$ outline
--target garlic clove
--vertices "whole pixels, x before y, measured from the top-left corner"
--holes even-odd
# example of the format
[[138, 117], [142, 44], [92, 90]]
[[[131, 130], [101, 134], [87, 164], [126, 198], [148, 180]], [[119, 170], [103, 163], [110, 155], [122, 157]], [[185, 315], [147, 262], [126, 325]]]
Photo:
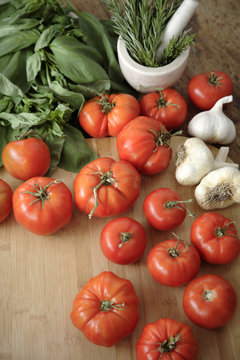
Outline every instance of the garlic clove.
[[182, 185], [188, 185], [190, 186], [198, 184], [202, 178], [214, 168], [214, 158], [211, 151], [207, 146], [201, 139], [194, 137], [195, 138], [190, 138], [185, 141], [184, 144], [180, 145], [177, 154], [176, 167], [175, 176], [177, 181]]
[[195, 196], [196, 200], [200, 207], [206, 210], [220, 209], [228, 207], [234, 203], [240, 203], [240, 172], [236, 167], [227, 166], [220, 169], [214, 170], [209, 173], [202, 179], [200, 183], [195, 189]]
[[232, 101], [233, 99], [232, 95], [219, 99], [211, 109], [207, 111], [203, 111], [199, 113], [191, 119], [188, 125], [188, 131], [190, 135], [197, 137], [207, 142], [211, 143], [228, 144], [232, 142], [236, 136], [236, 129], [234, 124], [232, 120], [227, 117], [222, 111], [223, 105]]

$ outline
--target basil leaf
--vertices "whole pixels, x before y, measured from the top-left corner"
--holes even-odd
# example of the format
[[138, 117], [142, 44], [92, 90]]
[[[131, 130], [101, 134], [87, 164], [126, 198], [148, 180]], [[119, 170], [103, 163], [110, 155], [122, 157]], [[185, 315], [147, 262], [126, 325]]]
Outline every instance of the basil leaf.
[[37, 41], [39, 37], [39, 32], [36, 30], [29, 30], [27, 31], [21, 31], [15, 34], [10, 35], [4, 37], [0, 39], [0, 52], [1, 56], [29, 47]]
[[34, 81], [37, 75], [41, 69], [42, 62], [46, 59], [45, 58], [44, 52], [40, 51], [35, 53], [34, 53], [29, 57], [28, 58], [26, 64], [26, 69], [28, 83]]
[[97, 158], [97, 155], [87, 143], [81, 132], [76, 128], [68, 124], [63, 127], [64, 134], [67, 136], [62, 152], [60, 162], [58, 166], [68, 171], [76, 173], [80, 171], [82, 167], [91, 161]]
[[34, 50], [36, 52], [45, 47], [49, 45], [49, 44], [52, 40], [54, 38], [60, 33], [63, 31], [62, 25], [60, 24], [54, 24], [45, 29], [41, 34], [35, 45]]
[[23, 97], [25, 96], [21, 89], [16, 85], [13, 83], [6, 77], [1, 73], [0, 74], [0, 93], [4, 95], [12, 97], [12, 98], [17, 97]]
[[50, 47], [53, 52], [58, 67], [62, 73], [74, 82], [82, 84], [92, 83], [99, 80], [108, 80], [108, 76], [104, 69], [93, 59], [97, 53], [94, 49], [85, 45], [80, 43], [76, 39], [76, 49], [73, 47], [68, 45], [70, 41], [70, 37], [58, 37], [51, 43]]

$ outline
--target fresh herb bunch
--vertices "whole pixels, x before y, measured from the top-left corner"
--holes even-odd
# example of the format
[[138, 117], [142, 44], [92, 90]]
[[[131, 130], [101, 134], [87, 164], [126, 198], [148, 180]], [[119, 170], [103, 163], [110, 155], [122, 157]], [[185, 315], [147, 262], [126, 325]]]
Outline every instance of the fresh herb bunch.
[[171, 40], [168, 46], [165, 50], [160, 63], [157, 62], [156, 55], [157, 51], [161, 44], [161, 38], [168, 22], [181, 4], [182, 0], [175, 0], [171, 1], [167, 0], [125, 0], [122, 4], [122, 6], [118, 0], [103, 0], [109, 13], [111, 14], [111, 18], [115, 32], [125, 41], [129, 53], [134, 60], [140, 64], [149, 67], [156, 67], [170, 63], [188, 47], [193, 43], [194, 35], [191, 35], [188, 30], [184, 32], [179, 36]]

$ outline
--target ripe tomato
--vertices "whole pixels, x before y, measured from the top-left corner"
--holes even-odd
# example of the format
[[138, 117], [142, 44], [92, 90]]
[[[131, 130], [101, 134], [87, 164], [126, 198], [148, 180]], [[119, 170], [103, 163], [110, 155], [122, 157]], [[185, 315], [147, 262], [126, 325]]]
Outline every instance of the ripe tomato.
[[161, 242], [152, 248], [148, 256], [147, 263], [148, 268], [150, 273], [154, 279], [163, 285], [174, 287], [179, 286], [185, 284], [191, 280], [196, 276], [199, 271], [201, 262], [199, 253], [193, 245], [189, 243], [183, 241], [179, 239], [171, 239]]
[[180, 322], [168, 318], [164, 319], [161, 319], [152, 323], [147, 323], [144, 327], [136, 346], [136, 359], [139, 360], [159, 360], [157, 359], [166, 360], [197, 360], [199, 349], [198, 344], [189, 326], [181, 322]]
[[148, 117], [153, 118], [161, 121], [165, 125], [168, 130], [175, 129], [181, 126], [185, 120], [187, 115], [187, 104], [185, 100], [179, 92], [171, 88], [166, 89], [156, 92], [152, 92], [147, 94], [143, 96], [140, 102], [142, 114]]
[[90, 280], [81, 290], [76, 297], [73, 303], [73, 308], [71, 314], [71, 319], [74, 326], [83, 332], [86, 338], [95, 344], [107, 347], [111, 347], [125, 337], [132, 333], [139, 320], [138, 299], [136, 295], [132, 284], [129, 280], [121, 278], [111, 272], [105, 271]]
[[221, 98], [233, 94], [233, 83], [230, 77], [226, 73], [218, 71], [212, 71], [214, 72], [203, 73], [193, 76], [188, 85], [188, 94], [190, 99], [195, 106], [202, 110], [208, 110], [212, 108], [217, 101]]
[[26, 139], [13, 141], [9, 142], [4, 148], [2, 152], [2, 161], [4, 166], [8, 173], [12, 175], [15, 178], [22, 180], [26, 180], [32, 177], [38, 176], [42, 176], [46, 174], [49, 168], [51, 160], [50, 152], [48, 147], [45, 142], [35, 137], [31, 137]]
[[119, 217], [112, 220], [106, 224], [101, 233], [100, 240], [100, 245], [104, 255], [111, 261], [114, 263], [123, 265], [128, 264], [135, 263], [142, 255], [145, 249], [146, 245], [146, 234], [144, 229], [140, 223], [133, 219], [128, 217]]
[[41, 235], [47, 235], [53, 233], [64, 226], [69, 223], [72, 215], [72, 196], [71, 192], [63, 182], [46, 177], [34, 177], [19, 185], [13, 194], [13, 207], [14, 215], [18, 223], [26, 228], [33, 233]]
[[239, 254], [240, 250], [240, 241], [237, 236], [237, 231], [235, 226], [233, 222], [229, 219], [220, 214], [212, 212], [207, 212], [198, 217], [193, 223], [191, 229], [191, 242], [195, 245], [199, 252], [203, 260], [209, 263], [214, 264], [226, 264], [231, 262], [236, 259]]
[[158, 188], [147, 195], [145, 199], [143, 204], [143, 208], [144, 214], [149, 224], [158, 230], [164, 231], [172, 229], [178, 226], [183, 222], [185, 218], [187, 213], [192, 216], [191, 212], [185, 208], [185, 202], [191, 202], [192, 200], [183, 201], [179, 194], [175, 190], [168, 188]]
[[108, 157], [103, 157], [94, 160], [81, 169], [74, 182], [74, 189], [75, 203], [78, 209], [83, 212], [89, 214], [89, 219], [93, 216], [102, 217], [118, 215], [128, 210], [139, 196], [140, 190], [140, 183], [141, 179], [139, 174], [135, 168], [128, 162], [124, 161], [116, 161]]
[[124, 127], [117, 137], [117, 147], [119, 158], [122, 160], [126, 160], [132, 163], [140, 173], [146, 175], [155, 174], [166, 169], [170, 162], [172, 154], [172, 149], [168, 144], [171, 136], [169, 132], [168, 133], [161, 122], [144, 116], [139, 116]]
[[81, 110], [79, 114], [79, 121], [80, 125], [90, 136], [95, 137], [117, 136], [120, 131], [125, 125], [136, 117], [140, 115], [140, 105], [136, 98], [129, 94], [112, 94], [110, 95], [98, 96], [86, 102]]
[[229, 321], [233, 316], [235, 312], [237, 304], [237, 298], [235, 290], [229, 282], [222, 277], [217, 275], [203, 275], [191, 281], [186, 288], [183, 295], [183, 308], [189, 319], [197, 325], [209, 329], [213, 329], [221, 327]]
[[2, 179], [0, 177], [0, 223], [4, 221], [7, 218], [10, 213], [12, 206], [12, 190], [10, 186]]

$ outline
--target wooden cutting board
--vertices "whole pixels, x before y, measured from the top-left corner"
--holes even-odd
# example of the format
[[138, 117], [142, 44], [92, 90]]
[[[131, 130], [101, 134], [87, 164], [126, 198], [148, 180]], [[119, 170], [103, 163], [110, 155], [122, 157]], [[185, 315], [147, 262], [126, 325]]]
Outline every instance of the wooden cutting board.
[[[72, 220], [69, 225], [52, 235], [44, 237], [32, 234], [17, 224], [12, 213], [0, 226], [0, 359], [31, 360], [135, 360], [135, 346], [145, 324], [166, 317], [181, 321], [191, 326], [193, 332], [198, 341], [200, 349], [199, 360], [238, 360], [240, 351], [239, 324], [239, 305], [233, 319], [226, 325], [218, 330], [210, 331], [196, 326], [189, 321], [182, 309], [182, 297], [185, 286], [174, 288], [164, 287], [152, 279], [147, 269], [146, 260], [150, 249], [159, 242], [172, 237], [170, 232], [160, 232], [150, 227], [145, 220], [142, 209], [143, 200], [150, 191], [160, 187], [172, 187], [185, 199], [193, 198], [194, 187], [183, 187], [177, 183], [174, 176], [175, 164], [175, 155], [178, 145], [187, 139], [183, 137], [173, 137], [171, 144], [173, 155], [169, 168], [163, 173], [152, 176], [143, 176], [140, 196], [131, 209], [123, 215], [132, 217], [143, 225], [147, 233], [147, 245], [144, 255], [136, 264], [124, 266], [113, 264], [105, 258], [100, 249], [99, 240], [102, 227], [113, 218], [100, 219], [96, 218], [88, 219], [87, 215], [81, 213], [74, 207]], [[140, 300], [140, 320], [133, 334], [129, 336], [112, 348], [104, 348], [88, 342], [80, 332], [71, 323], [70, 316], [73, 300], [78, 292], [89, 279], [106, 270], [113, 271], [116, 275], [130, 279]], [[213, 266], [202, 263], [199, 275], [212, 273], [224, 276], [235, 288], [240, 299], [240, 286], [239, 282], [240, 266], [240, 256], [234, 263], [223, 266]], [[89, 144], [95, 149], [99, 156], [110, 156], [118, 160], [115, 138], [90, 139]], [[234, 205], [218, 212], [237, 222], [238, 231], [240, 231], [239, 217], [240, 213], [240, 205]], [[73, 191], [73, 181], [76, 175], [57, 168], [53, 177], [61, 179]], [[189, 232], [193, 219], [188, 217], [175, 231], [180, 237], [189, 241]], [[0, 177], [7, 181], [14, 189], [21, 183], [6, 173], [4, 169], [0, 169]], [[197, 216], [203, 213], [196, 203], [190, 206]], [[218, 149], [211, 147], [215, 155]]]

